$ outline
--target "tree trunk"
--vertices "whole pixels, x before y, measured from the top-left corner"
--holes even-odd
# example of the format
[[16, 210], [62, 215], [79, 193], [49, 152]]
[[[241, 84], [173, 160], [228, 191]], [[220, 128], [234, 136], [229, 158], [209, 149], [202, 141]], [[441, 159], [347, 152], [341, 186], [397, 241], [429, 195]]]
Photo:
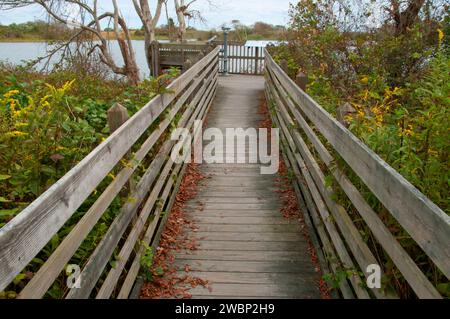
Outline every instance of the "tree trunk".
[[144, 44], [147, 64], [150, 70], [153, 64], [152, 62], [151, 47], [151, 43], [156, 40], [155, 29], [161, 14], [162, 6], [165, 2], [165, 0], [157, 0], [157, 6], [155, 11], [155, 15], [153, 18], [152, 16], [148, 0], [133, 0], [134, 7], [143, 25], [145, 35], [144, 40]]
[[178, 41], [183, 42], [185, 41], [186, 27], [185, 12], [187, 8], [184, 3], [184, 0], [174, 0], [177, 18], [179, 24], [177, 33]]
[[425, 0], [410, 0], [406, 9], [402, 13], [400, 10], [400, 5], [399, 0], [391, 0], [391, 9], [387, 11], [389, 11], [395, 23], [395, 31], [396, 35], [406, 34], [407, 30], [412, 27], [416, 21], [419, 13], [421, 9], [424, 4]]

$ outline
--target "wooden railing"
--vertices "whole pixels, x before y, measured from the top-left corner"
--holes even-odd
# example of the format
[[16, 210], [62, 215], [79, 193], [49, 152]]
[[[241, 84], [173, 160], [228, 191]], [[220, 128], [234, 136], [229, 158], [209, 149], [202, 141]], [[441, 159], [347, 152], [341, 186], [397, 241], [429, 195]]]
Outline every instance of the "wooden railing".
[[180, 43], [160, 43], [156, 41], [151, 44], [152, 66], [153, 64], [152, 75], [159, 75], [163, 69], [174, 66], [181, 67], [183, 71], [185, 71], [194, 64], [214, 49], [216, 45], [208, 43], [204, 44]]
[[[107, 298], [113, 295], [119, 298], [128, 298], [140, 268], [140, 260], [146, 245], [157, 245], [167, 216], [162, 212], [169, 211], [173, 204], [186, 164], [176, 164], [168, 157], [176, 142], [169, 139], [171, 129], [174, 125], [191, 129], [195, 119], [203, 119], [215, 94], [218, 78], [218, 61], [219, 49], [216, 48], [168, 86], [167, 93], [157, 96], [120, 127], [63, 177], [0, 230], [0, 291], [6, 288], [11, 282], [41, 251], [75, 213], [84, 202], [94, 194], [96, 199], [19, 294], [19, 298], [42, 298], [56, 280], [65, 280], [64, 270], [85, 239], [101, 219], [104, 213], [115, 199], [123, 196], [124, 188], [128, 188], [126, 197], [105, 234], [93, 252], [81, 267], [80, 288], [69, 288], [65, 298], [86, 298], [92, 296]], [[95, 194], [100, 184], [111, 179], [112, 171], [114, 176], [101, 195]], [[138, 180], [137, 185], [132, 187], [130, 180]], [[143, 171], [142, 176], [135, 176], [139, 171]], [[132, 146], [137, 149], [131, 156]], [[113, 260], [114, 268], [108, 265]]]
[[[228, 73], [233, 74], [247, 74], [260, 75], [264, 74], [264, 57], [265, 52], [264, 47], [245, 46], [242, 44], [232, 43], [228, 45]], [[220, 64], [220, 70], [224, 70], [223, 60], [221, 59]], [[220, 48], [223, 49], [223, 44], [219, 44]], [[221, 54], [221, 58], [224, 56]]]
[[[325, 180], [332, 175], [339, 188], [340, 197], [343, 193], [351, 203], [354, 209], [370, 230], [373, 236], [419, 298], [441, 298], [440, 294], [389, 230], [352, 181], [348, 174], [350, 168], [358, 178], [382, 204], [448, 279], [450, 275], [450, 217], [440, 209], [329, 114], [291, 80], [266, 51], [266, 95], [275, 125], [280, 128], [282, 151], [286, 164], [296, 174], [295, 188], [298, 196], [304, 200], [305, 221], [311, 230], [311, 240], [315, 244], [324, 272], [355, 271], [352, 275], [340, 282], [340, 290], [344, 298], [367, 298], [371, 297], [384, 298], [397, 297], [395, 292], [381, 289], [366, 289], [365, 280], [359, 274], [364, 273], [366, 277], [372, 273], [367, 273], [367, 265], [379, 264], [375, 254], [369, 247], [355, 224], [355, 216], [338, 203], [336, 190]], [[345, 161], [345, 167], [337, 162], [338, 156]]]

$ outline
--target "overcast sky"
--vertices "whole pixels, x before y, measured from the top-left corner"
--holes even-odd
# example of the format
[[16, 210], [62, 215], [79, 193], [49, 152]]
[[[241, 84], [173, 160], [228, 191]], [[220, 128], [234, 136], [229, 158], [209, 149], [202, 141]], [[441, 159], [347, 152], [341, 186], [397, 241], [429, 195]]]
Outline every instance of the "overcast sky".
[[[191, 7], [200, 11], [206, 20], [205, 24], [198, 22], [191, 21], [190, 25], [200, 29], [218, 28], [224, 23], [229, 23], [234, 19], [239, 20], [243, 23], [249, 25], [257, 21], [262, 21], [273, 24], [285, 25], [288, 21], [288, 16], [289, 2], [296, 2], [292, 0], [209, 0], [197, 0], [197, 2]], [[11, 23], [19, 23], [41, 19], [45, 19], [45, 13], [37, 6], [30, 6], [28, 7], [4, 11], [0, 10], [0, 24], [7, 25]], [[119, 6], [122, 13], [130, 27], [134, 28], [138, 28], [142, 25], [136, 14], [131, 0], [118, 0]], [[169, 16], [175, 18], [173, 5], [173, 1], [169, 0]], [[104, 9], [110, 10], [110, 0], [102, 0], [98, 2], [105, 7]], [[166, 24], [165, 13], [164, 10], [159, 24]], [[150, 0], [153, 6], [151, 11], [154, 11], [156, 0]]]

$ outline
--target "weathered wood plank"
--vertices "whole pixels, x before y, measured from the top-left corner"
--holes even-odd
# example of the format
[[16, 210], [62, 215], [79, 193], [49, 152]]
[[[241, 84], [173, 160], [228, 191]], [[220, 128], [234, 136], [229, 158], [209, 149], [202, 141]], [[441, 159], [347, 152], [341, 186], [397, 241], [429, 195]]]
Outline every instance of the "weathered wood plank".
[[[263, 233], [268, 232], [276, 232], [287, 233], [291, 232], [296, 233], [300, 230], [299, 225], [289, 224], [253, 224], [200, 224], [200, 223], [196, 226], [201, 227], [201, 231], [212, 232], [259, 232]], [[195, 221], [199, 221], [195, 217], [191, 217]]]
[[195, 251], [176, 253], [173, 255], [178, 259], [201, 260], [235, 261], [269, 261], [273, 260], [284, 261], [310, 261], [310, 257], [307, 252], [296, 252], [288, 251], [290, 252], [276, 251], [233, 251], [211, 250], [193, 250]]
[[198, 295], [213, 294], [214, 296], [227, 297], [231, 297], [233, 298], [237, 296], [245, 297], [249, 296], [262, 297], [270, 297], [275, 298], [279, 297], [300, 298], [308, 299], [311, 298], [318, 298], [320, 295], [317, 289], [316, 289], [310, 285], [286, 284], [288, 283], [278, 284], [248, 284], [218, 283], [208, 287], [198, 286], [190, 290], [189, 293], [193, 295]]
[[276, 260], [268, 261], [225, 261], [205, 260], [175, 259], [174, 265], [178, 270], [183, 270], [187, 264], [192, 271], [208, 271], [229, 272], [252, 273], [303, 273], [307, 277], [315, 276], [315, 272], [310, 264], [301, 263], [293, 261], [280, 261]]
[[203, 240], [213, 240], [236, 241], [278, 241], [283, 242], [304, 240], [303, 239], [302, 235], [298, 233], [286, 233], [282, 234], [278, 233], [264, 233], [256, 232], [249, 233], [223, 232], [219, 233], [215, 232], [207, 232], [199, 231], [195, 233], [195, 238]]
[[284, 218], [280, 215], [279, 217], [235, 217], [237, 216], [231, 217], [207, 217], [200, 215], [202, 214], [198, 214], [193, 216], [194, 221], [199, 224], [226, 224], [230, 225], [239, 224], [248, 225], [246, 224], [261, 225], [287, 225], [291, 223], [295, 223], [298, 221], [291, 221]]
[[252, 284], [264, 284], [268, 285], [276, 283], [285, 284], [290, 284], [299, 285], [310, 284], [311, 279], [305, 277], [298, 273], [252, 273], [230, 272], [177, 272], [177, 276], [182, 277], [186, 275], [193, 277], [197, 277], [207, 281], [212, 285], [216, 283], [229, 283]]
[[262, 242], [240, 241], [228, 241], [220, 240], [216, 241], [212, 240], [202, 240], [197, 242], [198, 249], [203, 250], [209, 250], [207, 249], [215, 250], [220, 249], [224, 251], [230, 250], [235, 251], [241, 250], [242, 251], [257, 251], [261, 250], [274, 251], [301, 251], [307, 244], [300, 242], [281, 242], [277, 241], [273, 242], [268, 241]]
[[203, 204], [195, 203], [191, 203], [193, 204], [186, 206], [189, 208], [198, 208], [200, 205], [204, 210], [213, 209], [220, 209], [235, 210], [233, 209], [240, 210], [244, 210], [248, 209], [252, 210], [257, 209], [279, 209], [281, 204], [277, 203], [265, 204], [266, 203], [252, 204], [246, 204], [224, 203], [216, 203], [218, 204], [210, 203]]
[[280, 217], [280, 211], [278, 210], [230, 210], [210, 210], [212, 209], [206, 210], [192, 210], [190, 209], [185, 211], [188, 216], [196, 216], [196, 215], [208, 217], [235, 217], [233, 216], [240, 217], [259, 217], [263, 216], [274, 217]]

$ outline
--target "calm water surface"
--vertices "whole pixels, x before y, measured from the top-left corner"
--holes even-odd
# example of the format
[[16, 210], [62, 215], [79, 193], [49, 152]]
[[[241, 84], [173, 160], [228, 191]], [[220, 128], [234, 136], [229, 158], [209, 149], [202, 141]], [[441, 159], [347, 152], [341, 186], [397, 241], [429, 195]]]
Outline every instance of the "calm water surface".
[[[47, 54], [47, 50], [51, 47], [45, 42], [16, 42], [12, 43], [8, 42], [0, 42], [0, 60], [19, 65], [25, 63], [25, 61], [33, 60], [41, 56], [45, 56]], [[133, 46], [135, 52], [138, 66], [140, 69], [141, 77], [149, 76], [149, 70], [146, 61], [144, 47], [144, 41], [140, 40], [132, 40]], [[123, 62], [117, 42], [113, 41], [110, 43], [112, 56], [117, 62], [120, 66]]]

